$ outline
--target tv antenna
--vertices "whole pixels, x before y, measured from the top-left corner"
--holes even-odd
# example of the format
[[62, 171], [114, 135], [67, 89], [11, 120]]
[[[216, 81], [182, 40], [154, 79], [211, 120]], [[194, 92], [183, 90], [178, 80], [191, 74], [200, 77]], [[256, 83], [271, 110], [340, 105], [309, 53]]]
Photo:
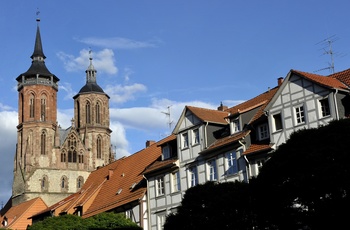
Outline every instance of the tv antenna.
[[317, 45], [321, 45], [323, 46], [322, 48], [324, 52], [323, 51], [323, 55], [329, 55], [331, 59], [331, 62], [330, 62], [328, 67], [324, 68], [314, 71], [315, 72], [323, 71], [329, 69], [332, 74], [335, 72], [334, 65], [334, 53], [332, 48], [332, 44], [337, 40], [339, 39], [334, 36], [336, 35], [333, 35], [317, 43]]
[[167, 124], [168, 124], [170, 132], [171, 132], [173, 121], [171, 118], [171, 109], [170, 111], [171, 106], [167, 106], [167, 112], [163, 112], [162, 110], [162, 114], [163, 113], [167, 116], [168, 120]]

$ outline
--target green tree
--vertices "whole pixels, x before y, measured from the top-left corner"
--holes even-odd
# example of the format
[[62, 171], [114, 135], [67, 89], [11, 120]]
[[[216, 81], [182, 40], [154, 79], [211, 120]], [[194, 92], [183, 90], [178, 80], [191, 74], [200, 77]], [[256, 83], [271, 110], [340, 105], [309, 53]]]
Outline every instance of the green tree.
[[259, 228], [278, 229], [335, 229], [339, 226], [347, 226], [348, 208], [350, 204], [349, 196], [350, 194], [350, 169], [349, 165], [350, 159], [350, 150], [349, 146], [350, 138], [350, 118], [338, 121], [333, 121], [329, 125], [313, 129], [306, 129], [298, 131], [292, 134], [287, 142], [279, 147], [272, 155], [270, 159], [263, 167], [257, 179], [250, 184], [254, 193], [256, 200], [256, 208], [259, 218]]
[[78, 216], [74, 215], [65, 215], [54, 217], [50, 217], [36, 223], [28, 227], [28, 230], [98, 230], [130, 229], [137, 230], [143, 229], [129, 219], [125, 218], [125, 215], [111, 212], [107, 212], [105, 213], [101, 213], [89, 218], [84, 219]]
[[250, 193], [248, 184], [241, 182], [216, 183], [212, 182], [207, 182], [206, 184], [198, 185], [187, 190], [180, 206], [176, 214], [170, 214], [167, 218], [164, 227], [165, 230], [171, 230], [180, 229], [185, 230], [189, 229], [193, 230], [200, 229], [218, 229], [222, 230], [229, 229], [251, 229], [254, 224], [252, 209], [250, 203]]

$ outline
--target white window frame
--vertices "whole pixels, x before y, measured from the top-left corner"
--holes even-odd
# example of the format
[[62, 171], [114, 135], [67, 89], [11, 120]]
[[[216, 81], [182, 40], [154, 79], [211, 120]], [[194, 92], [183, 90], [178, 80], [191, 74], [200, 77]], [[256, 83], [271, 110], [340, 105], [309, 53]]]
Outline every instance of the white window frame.
[[176, 192], [181, 191], [181, 187], [180, 172], [178, 171], [174, 172], [172, 174], [172, 188], [173, 188], [172, 192]]
[[259, 125], [258, 128], [258, 136], [259, 140], [264, 140], [269, 138], [269, 130], [268, 125], [266, 122], [265, 124]]
[[240, 131], [241, 131], [240, 128], [240, 123], [239, 118], [235, 118], [237, 119], [232, 119], [231, 122], [231, 127], [232, 131], [231, 129], [232, 134], [236, 133]]
[[193, 144], [191, 145], [198, 145], [200, 142], [199, 128], [197, 128], [192, 131], [193, 137]]
[[207, 162], [208, 168], [208, 177], [209, 181], [216, 181], [218, 180], [217, 165], [216, 159], [212, 159]]
[[188, 133], [186, 132], [181, 134], [182, 148], [185, 149], [183, 148], [188, 148], [189, 146], [189, 140]]
[[157, 214], [157, 229], [164, 229], [165, 219], [166, 221], [166, 214], [164, 213], [160, 213], [162, 214]]
[[305, 106], [303, 105], [297, 105], [299, 106], [295, 106], [294, 109], [295, 121], [297, 125], [305, 124], [306, 122]]
[[196, 166], [193, 166], [189, 168], [189, 188], [193, 187], [197, 185], [198, 185], [198, 171]]
[[159, 176], [157, 177], [156, 178], [156, 196], [161, 196], [165, 194], [164, 180], [164, 176]]
[[[319, 106], [320, 116], [321, 118], [325, 117], [329, 117], [331, 114], [329, 98], [327, 97], [323, 98], [322, 98], [318, 100]], [[325, 102], [326, 102], [326, 104], [322, 103]]]
[[233, 175], [238, 173], [238, 165], [236, 153], [237, 152], [233, 151], [226, 154], [226, 164], [227, 168], [226, 173], [228, 175]]
[[[283, 129], [282, 117], [282, 113], [280, 112], [272, 114], [272, 118], [273, 122], [272, 121], [273, 129], [276, 133], [277, 132]], [[277, 118], [279, 119], [276, 119]], [[281, 127], [278, 127], [279, 126]]]

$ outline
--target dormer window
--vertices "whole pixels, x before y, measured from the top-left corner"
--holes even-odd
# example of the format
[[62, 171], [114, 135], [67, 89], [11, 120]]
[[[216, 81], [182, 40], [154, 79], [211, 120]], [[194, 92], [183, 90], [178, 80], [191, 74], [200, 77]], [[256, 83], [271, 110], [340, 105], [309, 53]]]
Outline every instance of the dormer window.
[[265, 124], [263, 124], [259, 126], [258, 127], [258, 138], [259, 140], [263, 140], [269, 138], [269, 133], [268, 126], [265, 122]]
[[230, 127], [231, 134], [237, 133], [237, 132], [241, 131], [240, 128], [240, 123], [238, 118], [231, 120]]
[[164, 146], [162, 148], [162, 154], [163, 160], [170, 158], [170, 149], [168, 145]]

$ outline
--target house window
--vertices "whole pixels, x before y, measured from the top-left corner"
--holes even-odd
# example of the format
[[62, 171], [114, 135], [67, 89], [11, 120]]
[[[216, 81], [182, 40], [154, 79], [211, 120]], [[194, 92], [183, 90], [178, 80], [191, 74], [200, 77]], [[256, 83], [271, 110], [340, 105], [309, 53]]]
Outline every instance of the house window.
[[199, 129], [194, 129], [193, 132], [193, 145], [199, 144], [199, 139], [200, 141], [199, 134]]
[[168, 145], [162, 147], [162, 152], [163, 160], [166, 159], [170, 158], [170, 149]]
[[212, 181], [216, 181], [218, 179], [217, 176], [217, 169], [216, 160], [214, 159], [209, 161], [208, 160], [208, 164], [209, 180]]
[[321, 111], [322, 118], [323, 117], [325, 117], [330, 115], [330, 111], [329, 102], [328, 98], [324, 98], [324, 99], [319, 100]]
[[256, 163], [259, 171], [260, 171], [262, 167], [265, 162], [265, 160], [257, 160]]
[[192, 166], [189, 170], [190, 178], [190, 187], [193, 187], [197, 185], [198, 183], [198, 177], [197, 168], [195, 165], [193, 168]]
[[233, 174], [239, 173], [238, 172], [238, 170], [236, 156], [236, 152], [231, 152], [227, 154], [226, 153], [227, 169], [227, 173], [228, 175]]
[[275, 131], [282, 130], [283, 126], [282, 128], [282, 118], [281, 113], [277, 113], [279, 114], [275, 114], [273, 115], [273, 119], [274, 129]]
[[45, 131], [42, 131], [41, 136], [41, 155], [45, 155], [46, 153], [46, 135]]
[[164, 225], [165, 223], [166, 217], [165, 213], [161, 213], [163, 214], [158, 214], [157, 217], [157, 229], [164, 229]]
[[231, 127], [231, 131], [232, 133], [236, 133], [240, 131], [240, 125], [238, 117], [237, 119], [231, 120], [231, 125], [230, 123]]
[[31, 94], [29, 100], [30, 114], [30, 118], [34, 118], [35, 106], [35, 98], [33, 94]]
[[172, 173], [173, 185], [173, 192], [177, 192], [181, 190], [180, 178], [180, 174], [178, 170], [177, 172]]
[[97, 146], [97, 158], [100, 159], [102, 158], [102, 138], [99, 136], [97, 139], [97, 144], [96, 142]]
[[295, 110], [296, 122], [297, 124], [301, 124], [305, 122], [304, 107], [305, 106], [298, 106], [300, 107], [296, 107]]
[[189, 146], [188, 143], [188, 133], [183, 133], [182, 136], [182, 146], [183, 148], [187, 148]]
[[263, 125], [258, 126], [258, 130], [259, 140], [263, 140], [269, 138], [269, 133], [268, 126], [267, 124], [263, 124]]
[[156, 195], [159, 196], [164, 195], [164, 177], [160, 176], [162, 177], [157, 177], [156, 180]]

